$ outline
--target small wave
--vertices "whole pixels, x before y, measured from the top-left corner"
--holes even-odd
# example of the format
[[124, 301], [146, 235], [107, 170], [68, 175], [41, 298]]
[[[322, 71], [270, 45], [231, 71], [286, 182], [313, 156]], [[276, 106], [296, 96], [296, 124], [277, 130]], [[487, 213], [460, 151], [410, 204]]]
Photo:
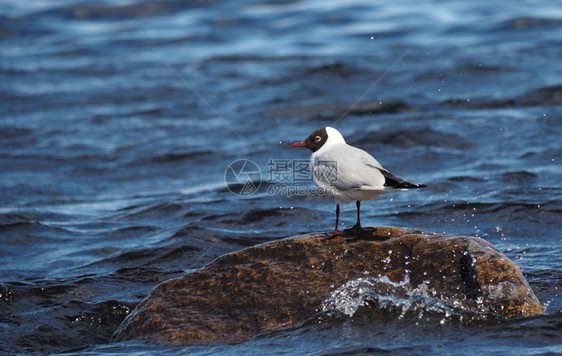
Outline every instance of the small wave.
[[256, 223], [261, 222], [265, 220], [271, 220], [276, 218], [280, 216], [284, 217], [286, 212], [284, 210], [277, 208], [270, 208], [268, 209], [253, 209], [248, 211], [243, 214], [239, 221], [241, 224], [245, 224]]
[[204, 150], [195, 152], [173, 153], [165, 153], [151, 158], [150, 161], [156, 163], [175, 163], [183, 161], [188, 161], [197, 158], [210, 155], [212, 154], [212, 151]]
[[510, 108], [519, 106], [526, 107], [535, 107], [554, 106], [561, 105], [562, 101], [562, 86], [558, 85], [559, 86], [550, 86], [538, 88], [527, 92], [520, 96], [508, 98], [499, 98], [479, 97], [471, 98], [470, 101], [460, 98], [451, 98], [440, 102], [439, 105], [446, 107], [451, 107], [473, 109], [487, 109]]
[[55, 240], [57, 238], [48, 234], [50, 232], [57, 233], [70, 231], [65, 228], [54, 223], [55, 220], [66, 218], [66, 216], [61, 214], [42, 212], [30, 212], [20, 211], [22, 212], [8, 213], [0, 213], [0, 230], [6, 237], [9, 233], [16, 241], [23, 241], [29, 238], [28, 234], [33, 233], [35, 237], [41, 236], [46, 238], [50, 236]]
[[481, 183], [486, 181], [487, 180], [483, 178], [466, 175], [467, 176], [455, 176], [447, 178], [449, 181], [458, 182], [472, 182]]
[[354, 104], [350, 107], [345, 105], [326, 103], [315, 104], [292, 107], [288, 107], [266, 110], [263, 115], [269, 117], [298, 117], [327, 118], [335, 118], [346, 112], [351, 115], [360, 116], [368, 115], [389, 114], [418, 111], [420, 109], [412, 104], [396, 100], [391, 100], [384, 102], [359, 102]]
[[459, 300], [445, 300], [437, 298], [435, 291], [431, 290], [426, 282], [416, 286], [410, 284], [409, 276], [405, 275], [404, 281], [392, 282], [387, 276], [360, 278], [350, 281], [333, 291], [330, 297], [323, 302], [322, 308], [324, 312], [339, 314], [352, 317], [363, 307], [375, 306], [382, 311], [399, 312], [399, 319], [403, 319], [409, 313], [417, 314], [418, 319], [422, 318], [425, 313], [433, 313], [442, 316], [441, 323], [445, 323], [453, 315], [461, 316], [466, 312], [462, 308]]
[[545, 27], [551, 27], [560, 26], [562, 22], [560, 19], [550, 18], [528, 17], [516, 17], [502, 22], [497, 26], [495, 30], [506, 31], [511, 31], [524, 30]]
[[358, 75], [362, 73], [359, 69], [354, 68], [340, 62], [334, 62], [327, 64], [322, 64], [318, 66], [313, 67], [306, 70], [307, 74], [312, 76], [317, 75], [330, 75], [335, 74], [340, 76], [344, 78], [348, 77], [352, 75]]
[[510, 172], [502, 173], [500, 179], [507, 183], [520, 183], [522, 184], [527, 183], [531, 181], [532, 183], [537, 177], [538, 179], [538, 175], [535, 174], [527, 171], [516, 171], [514, 172]]
[[0, 137], [4, 140], [9, 139], [14, 140], [18, 140], [24, 137], [31, 135], [33, 132], [33, 130], [28, 128], [23, 127], [7, 126], [4, 126], [0, 127]]
[[121, 6], [112, 6], [92, 4], [79, 4], [52, 10], [49, 10], [45, 13], [61, 16], [70, 19], [98, 19], [103, 18], [116, 19], [127, 19], [142, 18], [167, 15], [178, 10], [172, 3], [166, 2], [162, 3], [156, 2], [145, 2], [145, 3], [125, 5]]
[[408, 148], [420, 146], [435, 147], [444, 147], [456, 149], [464, 149], [473, 147], [473, 144], [466, 141], [460, 136], [454, 133], [448, 133], [437, 131], [428, 127], [407, 130], [401, 129], [392, 131], [388, 130], [369, 131], [358, 140], [351, 141], [353, 144], [359, 146], [366, 146], [371, 145], [375, 142], [380, 144], [404, 148]]
[[519, 98], [519, 100], [523, 106], [554, 106], [562, 104], [562, 85], [557, 85], [555, 86], [550, 86], [538, 88], [530, 91], [525, 94]]
[[187, 204], [183, 203], [163, 202], [157, 202], [150, 204], [136, 205], [124, 208], [117, 214], [114, 216], [126, 221], [144, 219], [149, 218], [153, 219], [170, 217], [177, 215], [185, 210]]

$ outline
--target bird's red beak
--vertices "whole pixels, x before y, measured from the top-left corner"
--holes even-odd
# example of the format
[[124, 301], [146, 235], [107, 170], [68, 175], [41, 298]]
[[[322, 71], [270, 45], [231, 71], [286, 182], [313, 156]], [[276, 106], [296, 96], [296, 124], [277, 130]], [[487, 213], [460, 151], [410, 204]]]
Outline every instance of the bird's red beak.
[[289, 147], [293, 148], [298, 147], [306, 147], [306, 144], [303, 142], [294, 142], [296, 143], [292, 143]]

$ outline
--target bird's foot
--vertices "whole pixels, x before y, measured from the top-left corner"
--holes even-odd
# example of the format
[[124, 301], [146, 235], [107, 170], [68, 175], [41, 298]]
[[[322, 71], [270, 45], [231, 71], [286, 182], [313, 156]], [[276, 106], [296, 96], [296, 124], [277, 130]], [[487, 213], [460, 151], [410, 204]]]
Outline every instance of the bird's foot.
[[332, 234], [326, 233], [326, 235], [323, 239], [322, 237], [322, 241], [324, 241], [332, 239], [341, 235], [341, 234], [339, 230], [340, 229], [336, 229]]
[[360, 224], [356, 224], [350, 228], [344, 230], [344, 233], [351, 234], [358, 234], [364, 231], [361, 225]]
[[343, 230], [343, 232], [346, 236], [350, 236], [361, 237], [365, 231], [361, 225], [362, 224], [356, 224], [354, 225], [348, 229]]

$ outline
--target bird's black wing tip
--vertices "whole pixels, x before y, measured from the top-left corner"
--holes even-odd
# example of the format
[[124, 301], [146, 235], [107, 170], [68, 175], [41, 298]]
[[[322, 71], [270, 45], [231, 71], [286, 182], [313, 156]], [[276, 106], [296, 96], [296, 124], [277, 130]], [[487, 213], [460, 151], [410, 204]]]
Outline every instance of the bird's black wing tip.
[[413, 183], [404, 181], [404, 182], [399, 183], [397, 186], [399, 188], [413, 189], [414, 188], [424, 188], [428, 186], [426, 184], [418, 183]]
[[402, 179], [398, 177], [393, 175], [386, 170], [382, 169], [379, 169], [385, 178], [385, 182], [384, 185], [386, 186], [390, 186], [399, 189], [418, 188], [422, 188], [426, 187], [426, 185], [421, 183], [413, 183], [405, 181]]

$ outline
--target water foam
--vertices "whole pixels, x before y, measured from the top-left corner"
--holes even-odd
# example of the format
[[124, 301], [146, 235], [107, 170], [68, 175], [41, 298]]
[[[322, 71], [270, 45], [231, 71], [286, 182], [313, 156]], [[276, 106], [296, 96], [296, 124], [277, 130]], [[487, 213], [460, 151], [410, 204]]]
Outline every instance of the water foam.
[[405, 274], [404, 281], [392, 282], [387, 276], [358, 278], [347, 282], [332, 292], [330, 296], [323, 302], [322, 310], [329, 313], [342, 314], [350, 317], [354, 316], [361, 307], [375, 305], [381, 310], [400, 312], [399, 319], [403, 319], [407, 312], [417, 313], [418, 318], [422, 318], [425, 312], [430, 312], [445, 316], [440, 323], [444, 323], [451, 315], [461, 315], [460, 301], [448, 299], [446, 300], [438, 297], [436, 292], [428, 287], [427, 281], [416, 286], [411, 285], [409, 276]]

